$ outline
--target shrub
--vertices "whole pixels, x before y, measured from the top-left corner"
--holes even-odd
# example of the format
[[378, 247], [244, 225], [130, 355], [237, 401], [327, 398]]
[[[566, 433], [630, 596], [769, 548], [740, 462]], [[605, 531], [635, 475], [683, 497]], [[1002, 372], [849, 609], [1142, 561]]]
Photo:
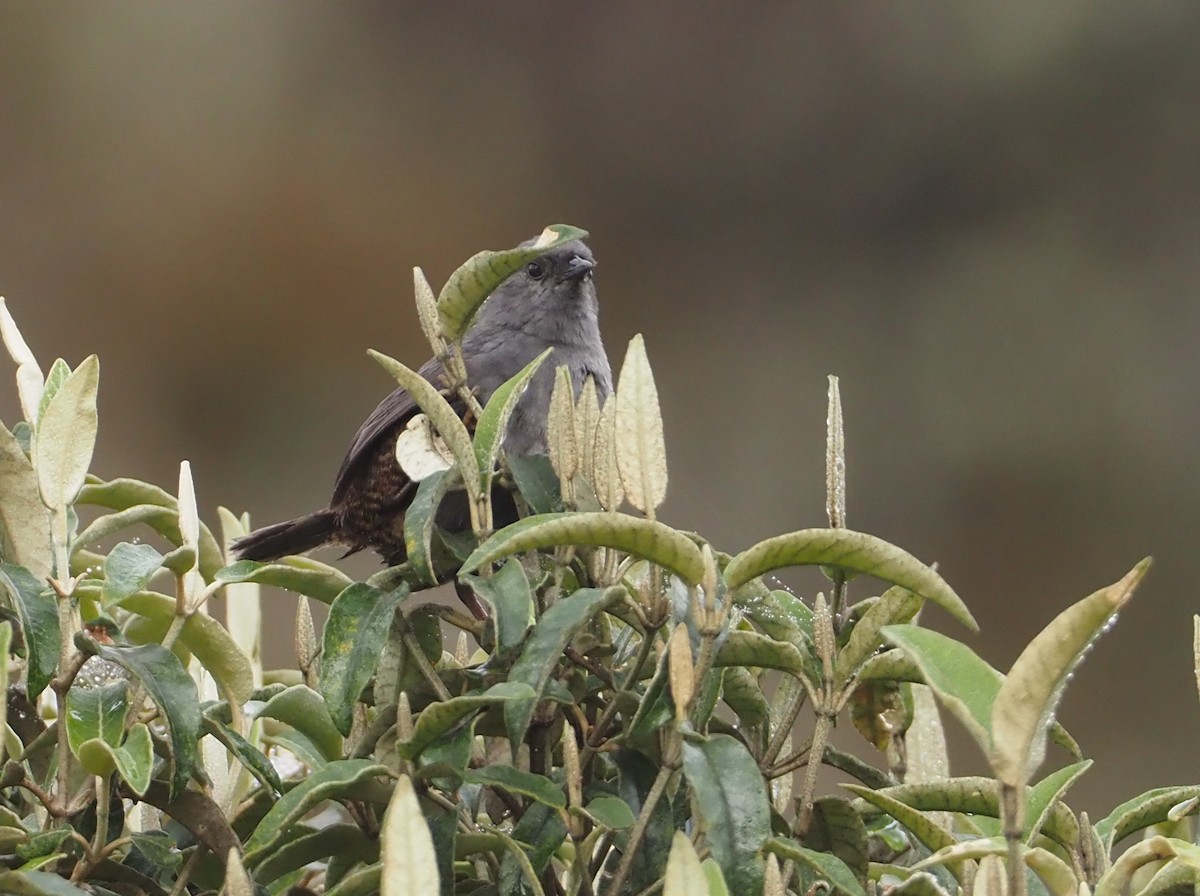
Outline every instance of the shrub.
[[[135, 479], [101, 480], [87, 473], [97, 429], [98, 359], [53, 364], [45, 376], [3, 307], [3, 338], [15, 362], [24, 421], [0, 430], [1, 662], [8, 685], [0, 801], [0, 893], [323, 893], [331, 894], [770, 894], [831, 892], [859, 896], [879, 886], [910, 893], [990, 892], [1117, 893], [1131, 882], [1151, 894], [1194, 886], [1198, 852], [1182, 829], [1200, 801], [1200, 787], [1161, 788], [1131, 799], [1095, 824], [1068, 808], [1067, 789], [1091, 764], [1052, 716], [1072, 668], [1136, 587], [1148, 564], [1061, 612], [1003, 676], [962, 644], [914, 622], [926, 601], [973, 629], [969, 609], [934, 569], [884, 540], [845, 528], [841, 406], [831, 377], [828, 456], [829, 527], [786, 533], [732, 556], [655, 518], [668, 481], [656, 390], [640, 337], [628, 346], [616, 395], [601, 407], [592, 388], [575, 397], [565, 378], [552, 399], [549, 457], [504, 459], [500, 446], [507, 416], [536, 363], [492, 397], [471, 433], [433, 387], [418, 402], [437, 434], [407, 448], [433, 460], [405, 522], [410, 561], [359, 583], [313, 558], [227, 563], [224, 548], [249, 522], [221, 509], [219, 538], [198, 516], [189, 466], [183, 463], [176, 495]], [[456, 346], [480, 301], [523, 257], [517, 250], [476, 255], [454, 274], [438, 298], [416, 270], [419, 317], [434, 350], [456, 371]], [[297, 593], [296, 669], [261, 669], [258, 588], [269, 584]], [[962, 722], [989, 759], [992, 778], [948, 778], [938, 707]], [[805, 599], [770, 583], [774, 569], [818, 565], [830, 579], [829, 594]], [[443, 532], [436, 508], [455, 489], [467, 492], [473, 532]], [[524, 518], [491, 534], [493, 478], [515, 491]], [[828, 744], [831, 727], [845, 715], [866, 738], [865, 755], [848, 755]], [[853, 780], [843, 796], [816, 797], [816, 771], [824, 763]], [[466, 610], [423, 600], [422, 589], [452, 577]], [[1064, 752], [1069, 764], [1037, 779], [1050, 741]], [[226, 626], [208, 615], [207, 600], [221, 590], [229, 600]], [[329, 604], [328, 622], [317, 636], [308, 601]], [[376, 359], [411, 388], [414, 372], [380, 354]], [[1152, 827], [1150, 836], [1112, 859], [1118, 840]], [[846, 600], [854, 576], [867, 598]], [[560, 225], [548, 240], [579, 234]]]

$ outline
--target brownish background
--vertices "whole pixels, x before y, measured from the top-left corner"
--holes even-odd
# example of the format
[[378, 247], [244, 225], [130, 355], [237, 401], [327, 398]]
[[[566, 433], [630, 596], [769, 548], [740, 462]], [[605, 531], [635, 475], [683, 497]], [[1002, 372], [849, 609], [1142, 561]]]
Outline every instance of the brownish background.
[[[390, 384], [363, 352], [369, 345], [414, 363], [425, 357], [411, 305], [410, 266], [422, 264], [436, 284], [476, 249], [505, 247], [556, 221], [592, 230], [607, 339], [616, 359], [633, 332], [644, 332], [658, 378], [672, 464], [667, 518], [735, 551], [774, 533], [822, 523], [825, 374], [842, 376], [850, 467], [850, 522], [938, 562], [984, 626], [975, 648], [1001, 668], [1057, 610], [1120, 575], [1147, 552], [1159, 561], [1142, 593], [1075, 676], [1062, 716], [1098, 763], [1073, 798], [1095, 815], [1147, 786], [1193, 780], [1198, 717], [1189, 634], [1195, 603], [1200, 282], [1200, 5], [1011, 1], [1001, 4], [732, 4], [702, 8], [653, 4], [7, 4], [0, 13], [0, 289], [43, 363], [98, 352], [102, 360], [100, 475], [136, 475], [172, 487], [181, 458], [192, 460], [205, 516], [226, 503], [266, 523], [322, 504], [350, 434]], [[275, 596], [269, 623], [288, 644], [293, 599]], [[15, 388], [0, 389], [0, 416], [15, 418]], [[958, 768], [979, 768], [972, 750], [959, 745]], [[796, 578], [807, 594], [820, 579]]]

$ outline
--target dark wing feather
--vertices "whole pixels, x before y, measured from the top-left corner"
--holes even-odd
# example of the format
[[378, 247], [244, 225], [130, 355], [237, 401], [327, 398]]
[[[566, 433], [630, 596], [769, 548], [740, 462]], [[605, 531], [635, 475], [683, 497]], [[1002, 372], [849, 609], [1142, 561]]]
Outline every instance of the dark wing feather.
[[[380, 441], [399, 424], [405, 423], [420, 410], [409, 393], [404, 388], [397, 388], [380, 402], [359, 428], [343, 460], [336, 478], [330, 506], [335, 508], [346, 495], [353, 481], [362, 468], [376, 453]], [[418, 371], [423, 377], [431, 382], [440, 384], [442, 369], [437, 359], [430, 359]]]
[[336, 478], [330, 506], [335, 507], [341, 502], [363, 464], [369, 462], [381, 438], [398, 424], [404, 423], [416, 413], [418, 409], [410, 394], [402, 388], [398, 388], [384, 398], [360, 426], [341, 464]]

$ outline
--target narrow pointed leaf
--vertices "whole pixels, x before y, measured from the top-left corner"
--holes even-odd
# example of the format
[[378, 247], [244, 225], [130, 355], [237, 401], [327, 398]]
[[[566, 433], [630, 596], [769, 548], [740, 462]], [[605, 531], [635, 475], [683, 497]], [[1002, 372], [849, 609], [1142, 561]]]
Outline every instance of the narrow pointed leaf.
[[483, 486], [485, 490], [490, 487], [490, 482], [512, 413], [532, 378], [551, 352], [548, 348], [527, 365], [516, 375], [498, 387], [484, 408], [475, 428], [474, 447], [478, 467], [485, 478]]
[[212, 736], [217, 740], [258, 780], [261, 785], [276, 794], [283, 793], [283, 785], [275, 768], [261, 751], [225, 723], [212, 718], [206, 717], [203, 724], [204, 733]]
[[1073, 783], [1092, 766], [1093, 760], [1084, 760], [1053, 772], [1045, 778], [1029, 788], [1026, 795], [1026, 819], [1025, 842], [1031, 846], [1047, 820], [1055, 804], [1060, 802], [1063, 796]]
[[1044, 758], [1047, 730], [1070, 674], [1091, 644], [1110, 624], [1116, 613], [1130, 598], [1151, 563], [1146, 558], [1119, 581], [1098, 591], [1064, 611], [1034, 638], [1017, 659], [996, 696], [992, 719], [994, 747], [993, 769], [1000, 780], [1015, 786], [1023, 785]]
[[607, 511], [615, 511], [625, 501], [625, 492], [619, 471], [617, 451], [617, 400], [615, 395], [610, 395], [603, 405], [597, 425], [594, 452], [593, 484], [600, 505]]
[[333, 601], [324, 630], [320, 682], [320, 691], [335, 726], [344, 736], [349, 734], [357, 701], [368, 681], [374, 675], [376, 665], [382, 653], [396, 609], [409, 592], [407, 584], [387, 593], [364, 583], [358, 583], [350, 586]]
[[834, 567], [848, 574], [867, 574], [907, 589], [944, 608], [956, 619], [973, 631], [979, 630], [976, 622], [963, 602], [937, 572], [900, 548], [871, 535], [846, 529], [816, 529], [799, 530], [763, 541], [735, 556], [726, 567], [724, 575], [728, 586], [735, 589], [761, 575], [787, 566], [814, 565]]
[[440, 322], [437, 311], [437, 299], [421, 267], [413, 267], [413, 273], [415, 302], [422, 331], [434, 354], [440, 356], [445, 347], [443, 338], [441, 334]]
[[411, 503], [404, 515], [405, 544], [408, 561], [423, 580], [431, 585], [439, 584], [439, 573], [435, 568], [432, 553], [433, 538], [438, 510], [442, 501], [453, 486], [461, 481], [457, 472], [452, 469], [436, 472], [421, 480]]
[[554, 669], [574, 635], [598, 614], [623, 597], [625, 589], [613, 587], [608, 589], [585, 588], [561, 599], [549, 608], [534, 627], [520, 655], [509, 673], [509, 681], [526, 683], [533, 688], [535, 696], [524, 700], [507, 703], [504, 708], [505, 723], [511, 748], [514, 755], [523, 741], [537, 703], [544, 694]]
[[283, 588], [329, 604], [354, 581], [339, 570], [321, 562], [304, 557], [288, 557], [269, 563], [243, 560], [222, 568], [216, 575], [217, 580], [232, 584], [246, 582]]
[[381, 835], [381, 855], [383, 867], [381, 881], [381, 896], [430, 896], [441, 891], [437, 859], [431, 834], [423, 814], [410, 778], [401, 774], [384, 817]]
[[587, 232], [569, 225], [557, 224], [548, 226], [531, 246], [498, 251], [484, 251], [475, 255], [453, 272], [440, 292], [437, 304], [443, 335], [450, 341], [458, 341], [466, 332], [475, 314], [486, 298], [506, 279], [526, 264], [550, 249], [569, 241], [586, 238]]
[[171, 797], [175, 797], [185, 788], [196, 760], [201, 718], [196, 685], [175, 654], [157, 644], [148, 644], [136, 647], [119, 647], [101, 644], [82, 634], [77, 634], [76, 645], [86, 653], [98, 655], [123, 667], [144, 686], [157, 706], [166, 726], [171, 749], [172, 769], [170, 784]]
[[314, 808], [329, 799], [334, 799], [362, 782], [388, 774], [386, 768], [367, 759], [349, 759], [330, 762], [307, 777], [275, 803], [259, 823], [245, 843], [244, 860], [247, 867], [252, 869], [276, 848], [289, 836], [292, 826]]
[[418, 373], [394, 359], [373, 350], [368, 350], [368, 354], [408, 391], [422, 411], [427, 416], [453, 456], [461, 472], [469, 493], [473, 499], [480, 494], [480, 471], [470, 436], [463, 421], [438, 388]]
[[651, 516], [665, 498], [668, 477], [663, 426], [657, 393], [642, 337], [639, 333], [631, 340], [622, 366], [617, 393], [616, 415], [617, 461], [626, 498], [638, 510]]
[[467, 558], [461, 571], [470, 573], [486, 564], [516, 553], [562, 545], [583, 545], [614, 548], [643, 558], [679, 575], [688, 584], [697, 584], [703, 577], [703, 561], [700, 550], [686, 535], [659, 522], [611, 512], [578, 512], [555, 514], [542, 514], [526, 518], [497, 532]]
[[701, 742], [684, 740], [682, 752], [683, 768], [696, 799], [702, 825], [714, 858], [720, 866], [731, 891], [737, 893], [754, 893], [762, 891], [763, 869], [759, 852], [771, 834], [769, 800], [757, 764], [741, 742], [727, 735], [714, 735]]
[[6, 562], [26, 567], [40, 582], [49, 576], [52, 568], [50, 525], [48, 512], [41, 499], [36, 475], [18, 440], [4, 425], [0, 423], [0, 480], [4, 485], [0, 492], [0, 555]]
[[93, 355], [87, 358], [67, 378], [54, 396], [38, 424], [34, 453], [34, 466], [43, 502], [50, 508], [60, 508], [71, 504], [82, 487], [91, 461], [97, 430], [96, 398], [99, 373], [99, 360]]
[[36, 701], [55, 673], [60, 649], [60, 626], [54, 594], [44, 582], [38, 580], [24, 567], [0, 563], [0, 591], [6, 592], [7, 600], [15, 611], [20, 623], [26, 651], [26, 687], [29, 698]]
[[43, 375], [34, 355], [25, 341], [8, 309], [4, 298], [0, 295], [0, 335], [13, 361], [18, 365], [16, 375], [19, 399], [26, 421], [36, 426], [44, 385]]

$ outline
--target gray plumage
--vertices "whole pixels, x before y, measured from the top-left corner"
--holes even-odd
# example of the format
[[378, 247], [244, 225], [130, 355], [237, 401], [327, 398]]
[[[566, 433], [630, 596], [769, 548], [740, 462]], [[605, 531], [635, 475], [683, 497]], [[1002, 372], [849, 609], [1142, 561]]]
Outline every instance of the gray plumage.
[[[510, 418], [504, 446], [512, 456], [545, 453], [548, 406], [557, 367], [568, 366], [577, 396], [587, 376], [593, 377], [602, 402], [612, 391], [611, 369], [599, 334], [597, 297], [592, 272], [595, 262], [589, 247], [573, 240], [549, 251], [506, 279], [485, 302], [462, 343], [469, 383], [484, 405], [497, 388], [549, 347], [554, 351], [534, 376]], [[329, 507], [308, 515], [261, 529], [238, 540], [233, 546], [239, 558], [266, 561], [331, 543], [344, 544], [350, 553], [371, 546], [391, 565], [405, 560], [403, 517], [416, 489], [394, 458], [395, 439], [418, 409], [407, 391], [399, 387], [382, 401], [359, 428], [337, 474]], [[444, 386], [441, 365], [433, 358], [420, 368], [420, 374], [440, 388]]]

